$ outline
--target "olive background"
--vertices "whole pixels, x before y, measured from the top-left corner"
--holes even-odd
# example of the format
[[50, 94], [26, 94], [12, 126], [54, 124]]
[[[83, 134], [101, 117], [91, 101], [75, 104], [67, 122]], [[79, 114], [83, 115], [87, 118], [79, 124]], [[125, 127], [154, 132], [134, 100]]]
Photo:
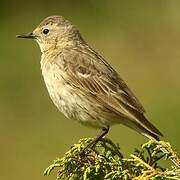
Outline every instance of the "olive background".
[[[67, 18], [77, 26], [87, 42], [106, 58], [109, 63], [117, 70], [144, 106], [146, 110], [148, 119], [165, 135], [164, 140], [170, 141], [174, 148], [180, 150], [180, 130], [180, 56], [180, 1], [176, 0], [154, 0], [150, 1], [136, 0], [138, 1], [129, 0], [125, 1], [119, 0], [110, 1], [106, 0], [75, 0], [61, 0], [53, 1], [41, 0], [37, 1], [33, 0], [29, 1], [13, 0], [15, 1], [1, 1], [0, 10], [0, 179], [11, 179], [15, 180], [24, 179], [28, 180], [33, 179], [56, 179], [55, 175], [48, 177], [43, 177], [43, 171], [56, 157], [60, 157], [75, 143], [82, 137], [94, 137], [98, 132], [98, 130], [87, 128], [71, 120], [66, 119], [56, 108], [51, 101], [49, 97], [41, 75], [40, 66], [40, 58], [41, 54], [39, 48], [35, 42], [28, 40], [16, 38], [16, 34], [32, 31], [44, 18], [50, 15], [61, 15]], [[146, 138], [126, 127], [119, 125], [111, 127], [108, 137], [120, 144], [122, 152], [128, 157], [135, 147], [139, 147], [143, 143], [147, 141]]]

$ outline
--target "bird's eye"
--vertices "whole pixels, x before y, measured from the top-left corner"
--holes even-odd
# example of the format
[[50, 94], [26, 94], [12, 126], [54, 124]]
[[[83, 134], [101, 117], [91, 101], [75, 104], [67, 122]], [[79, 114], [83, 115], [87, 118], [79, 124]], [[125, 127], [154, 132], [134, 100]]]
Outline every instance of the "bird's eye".
[[49, 33], [49, 29], [44, 29], [43, 32], [44, 34], [48, 34]]

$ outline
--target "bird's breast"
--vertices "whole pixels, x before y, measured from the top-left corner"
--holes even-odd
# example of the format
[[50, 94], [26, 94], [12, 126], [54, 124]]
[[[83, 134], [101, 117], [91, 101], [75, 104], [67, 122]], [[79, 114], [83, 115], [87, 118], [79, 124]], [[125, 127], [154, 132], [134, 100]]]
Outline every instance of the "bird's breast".
[[89, 97], [85, 96], [80, 92], [68, 83], [67, 82], [68, 78], [66, 72], [54, 63], [49, 63], [42, 67], [42, 73], [47, 88], [50, 96], [52, 100], [57, 107], [66, 117], [77, 120], [84, 124], [88, 126], [98, 127], [105, 127], [110, 122], [107, 122], [103, 116], [103, 114], [100, 118], [99, 114], [101, 111], [101, 106], [94, 101]]
[[66, 82], [66, 73], [55, 64], [51, 63], [47, 64], [42, 69], [42, 73], [44, 80], [45, 83], [48, 90], [49, 94], [51, 98], [54, 103], [63, 114], [68, 117], [71, 116], [71, 111], [73, 104], [68, 100], [73, 96], [72, 93], [72, 89]]

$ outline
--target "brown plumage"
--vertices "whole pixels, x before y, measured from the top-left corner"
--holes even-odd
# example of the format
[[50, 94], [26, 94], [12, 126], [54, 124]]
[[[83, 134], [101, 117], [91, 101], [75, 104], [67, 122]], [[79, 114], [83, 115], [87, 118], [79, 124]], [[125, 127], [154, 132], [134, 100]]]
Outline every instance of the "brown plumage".
[[47, 18], [31, 33], [27, 35], [21, 35], [18, 37], [27, 38], [34, 38], [38, 43], [42, 52], [41, 65], [42, 73], [51, 98], [58, 108], [66, 117], [77, 120], [83, 124], [89, 126], [102, 129], [103, 131], [95, 140], [95, 142], [107, 133], [110, 126], [114, 124], [122, 124], [127, 126], [148, 137], [149, 138], [158, 140], [162, 135], [158, 129], [148, 121], [144, 115], [145, 112], [143, 107], [116, 71], [108, 64], [106, 60], [89, 46], [83, 39], [75, 26], [61, 16], [52, 16]]

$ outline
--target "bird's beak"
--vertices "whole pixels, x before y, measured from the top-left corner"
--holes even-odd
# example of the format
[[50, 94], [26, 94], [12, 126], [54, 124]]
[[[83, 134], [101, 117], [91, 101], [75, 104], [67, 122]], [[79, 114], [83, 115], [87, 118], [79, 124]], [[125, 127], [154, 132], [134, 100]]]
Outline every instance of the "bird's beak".
[[35, 39], [36, 38], [35, 34], [34, 36], [32, 32], [30, 33], [28, 33], [15, 36], [18, 38], [24, 38], [31, 39]]

